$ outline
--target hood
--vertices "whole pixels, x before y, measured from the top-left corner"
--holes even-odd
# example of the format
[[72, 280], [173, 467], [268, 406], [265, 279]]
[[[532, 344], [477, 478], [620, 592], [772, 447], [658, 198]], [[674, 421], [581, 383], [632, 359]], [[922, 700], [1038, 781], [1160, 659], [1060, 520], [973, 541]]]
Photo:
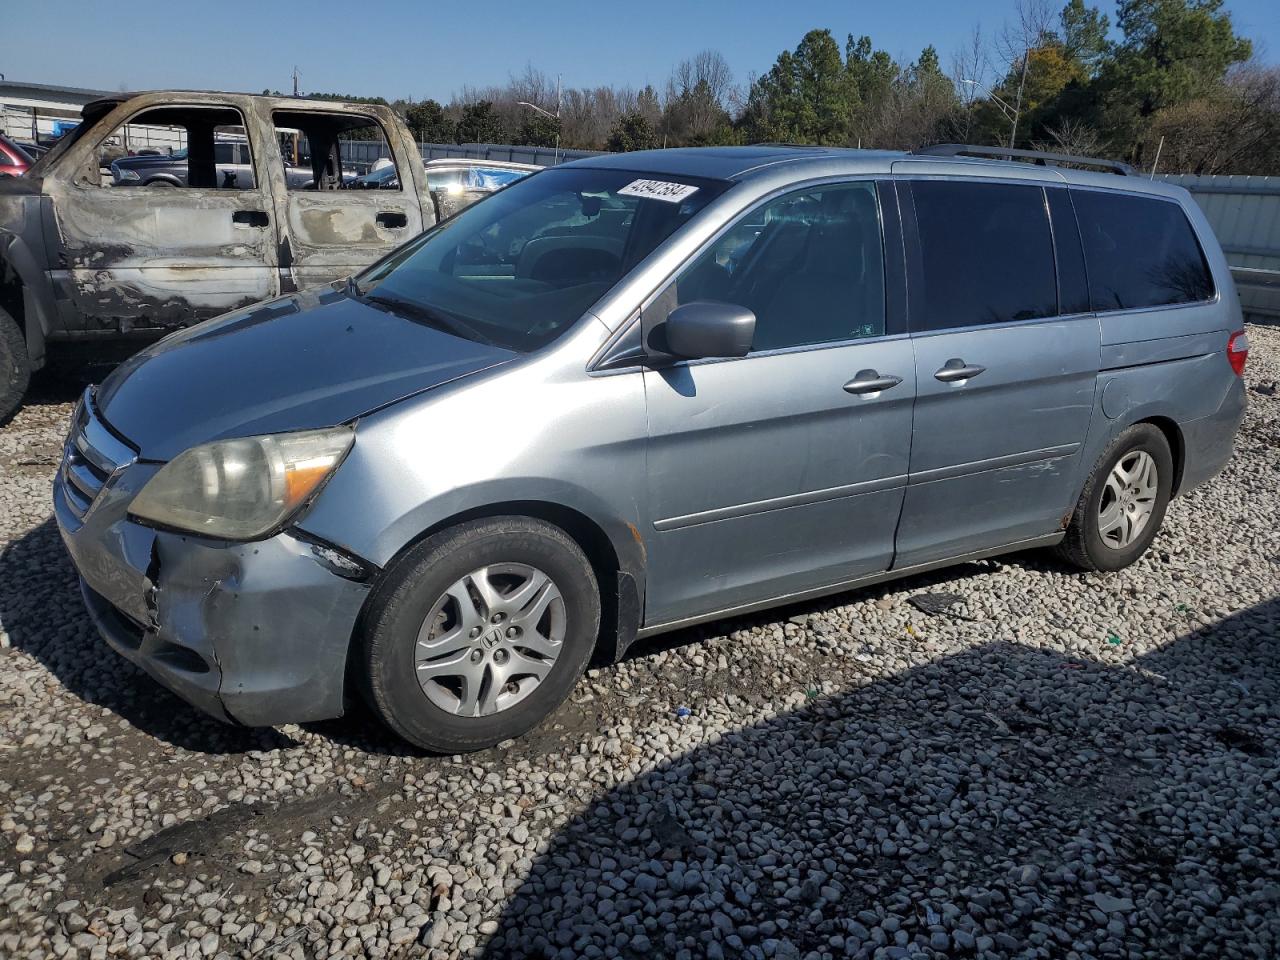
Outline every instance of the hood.
[[126, 169], [145, 169], [153, 167], [184, 166], [188, 163], [186, 156], [178, 157], [163, 155], [144, 155], [142, 156], [129, 156], [121, 157], [113, 161], [111, 165]]
[[297, 295], [272, 301], [174, 333], [126, 361], [107, 378], [96, 393], [96, 407], [110, 425], [139, 449], [142, 459], [165, 461], [193, 446], [218, 439], [334, 426], [413, 394], [515, 358], [519, 354], [497, 347], [462, 339], [413, 320], [404, 319], [337, 291]]

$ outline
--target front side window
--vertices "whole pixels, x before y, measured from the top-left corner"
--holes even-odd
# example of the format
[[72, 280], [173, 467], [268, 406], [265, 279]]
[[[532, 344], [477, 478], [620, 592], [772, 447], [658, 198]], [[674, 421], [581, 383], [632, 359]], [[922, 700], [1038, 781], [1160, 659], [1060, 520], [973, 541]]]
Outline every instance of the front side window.
[[636, 265], [730, 185], [726, 182], [674, 176], [567, 167], [547, 170], [517, 182], [438, 225], [355, 279], [359, 294], [374, 302], [472, 339], [487, 340], [520, 352], [535, 349], [556, 338]]
[[746, 215], [708, 249], [676, 280], [674, 306], [698, 300], [722, 301], [746, 307], [757, 315], [752, 352], [878, 336], [885, 333], [885, 288], [880, 216], [873, 182], [821, 186], [789, 194], [767, 203]]
[[1044, 191], [1040, 186], [974, 182], [918, 181], [911, 185], [919, 234], [925, 302], [912, 308], [912, 328], [917, 331], [938, 330], [1055, 316], [1058, 312], [1055, 265]]
[[1171, 201], [1090, 190], [1072, 190], [1085, 253], [1093, 309], [1100, 311], [1139, 308], [1203, 301], [1213, 298], [1214, 285], [1202, 251], [1182, 209]]
[[115, 129], [98, 145], [99, 185], [114, 187], [191, 188], [243, 190], [256, 187], [254, 168], [243, 118], [239, 111], [232, 107], [166, 106], [141, 111]]

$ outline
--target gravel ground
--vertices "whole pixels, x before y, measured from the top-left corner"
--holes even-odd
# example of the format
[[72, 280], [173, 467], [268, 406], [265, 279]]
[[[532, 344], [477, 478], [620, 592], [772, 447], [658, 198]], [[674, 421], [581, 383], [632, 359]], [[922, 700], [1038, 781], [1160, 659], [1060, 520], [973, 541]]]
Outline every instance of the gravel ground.
[[[714, 625], [643, 645], [625, 664], [593, 671], [551, 721], [533, 736], [469, 758], [422, 758], [405, 749], [364, 714], [322, 724], [243, 732], [203, 718], [109, 651], [88, 624], [49, 512], [48, 490], [75, 383], [49, 383], [0, 437], [0, 956], [501, 957], [1273, 957], [1280, 953], [1280, 666], [1276, 638], [1280, 615], [1280, 330], [1251, 327], [1250, 410], [1231, 467], [1216, 481], [1175, 503], [1151, 552], [1119, 575], [1074, 575], [1040, 554], [976, 563], [881, 588]], [[930, 616], [909, 602], [929, 591], [960, 595], [948, 614]]]

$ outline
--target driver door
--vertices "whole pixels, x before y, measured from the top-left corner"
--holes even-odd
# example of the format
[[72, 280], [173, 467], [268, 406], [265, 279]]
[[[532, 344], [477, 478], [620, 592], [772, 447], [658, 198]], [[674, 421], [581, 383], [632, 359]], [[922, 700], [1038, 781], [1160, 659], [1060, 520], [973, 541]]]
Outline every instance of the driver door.
[[[180, 104], [150, 101], [143, 97], [124, 102], [102, 121], [100, 136], [89, 135], [77, 146], [82, 152], [71, 179], [51, 179], [45, 187], [53, 199], [66, 269], [63, 280], [70, 293], [78, 328], [88, 324], [128, 329], [188, 325], [277, 294], [276, 237], [271, 200], [263, 177], [224, 178], [217, 175], [216, 150], [233, 140], [248, 146], [252, 168], [262, 165], [262, 143], [247, 138], [244, 105], [236, 98]], [[188, 150], [186, 186], [114, 184], [102, 171], [111, 160], [140, 150], [173, 151]]]
[[[877, 186], [864, 180], [807, 188], [771, 201], [747, 215], [690, 265], [646, 311], [645, 324], [657, 327], [674, 306], [697, 299], [746, 305], [757, 315], [752, 351], [740, 359], [683, 361], [643, 372], [649, 423], [647, 474], [651, 523], [645, 625], [665, 624], [822, 588], [890, 568], [909, 464], [915, 377], [911, 343], [906, 337], [900, 243], [883, 243]], [[890, 187], [884, 208], [887, 233], [897, 236], [896, 204]]]

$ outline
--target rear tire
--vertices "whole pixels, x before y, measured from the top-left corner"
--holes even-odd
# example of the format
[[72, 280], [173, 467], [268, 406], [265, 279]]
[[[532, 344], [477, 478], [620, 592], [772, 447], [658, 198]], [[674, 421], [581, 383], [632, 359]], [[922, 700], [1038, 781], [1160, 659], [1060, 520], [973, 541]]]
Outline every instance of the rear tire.
[[0, 424], [6, 423], [20, 407], [28, 389], [31, 375], [31, 367], [23, 332], [12, 316], [0, 307]]
[[465, 523], [437, 534], [412, 549], [388, 571], [371, 599], [362, 630], [364, 692], [373, 710], [400, 737], [429, 751], [451, 754], [483, 749], [533, 730], [567, 698], [592, 656], [599, 630], [601, 596], [591, 565], [578, 545], [560, 528], [526, 517], [499, 517]]
[[1083, 569], [1093, 571], [1117, 571], [1132, 564], [1149, 546], [1161, 526], [1171, 494], [1173, 475], [1173, 461], [1168, 442], [1163, 433], [1152, 424], [1140, 423], [1127, 428], [1111, 443], [1095, 465], [1074, 510], [1064, 539], [1055, 549], [1060, 558]]

